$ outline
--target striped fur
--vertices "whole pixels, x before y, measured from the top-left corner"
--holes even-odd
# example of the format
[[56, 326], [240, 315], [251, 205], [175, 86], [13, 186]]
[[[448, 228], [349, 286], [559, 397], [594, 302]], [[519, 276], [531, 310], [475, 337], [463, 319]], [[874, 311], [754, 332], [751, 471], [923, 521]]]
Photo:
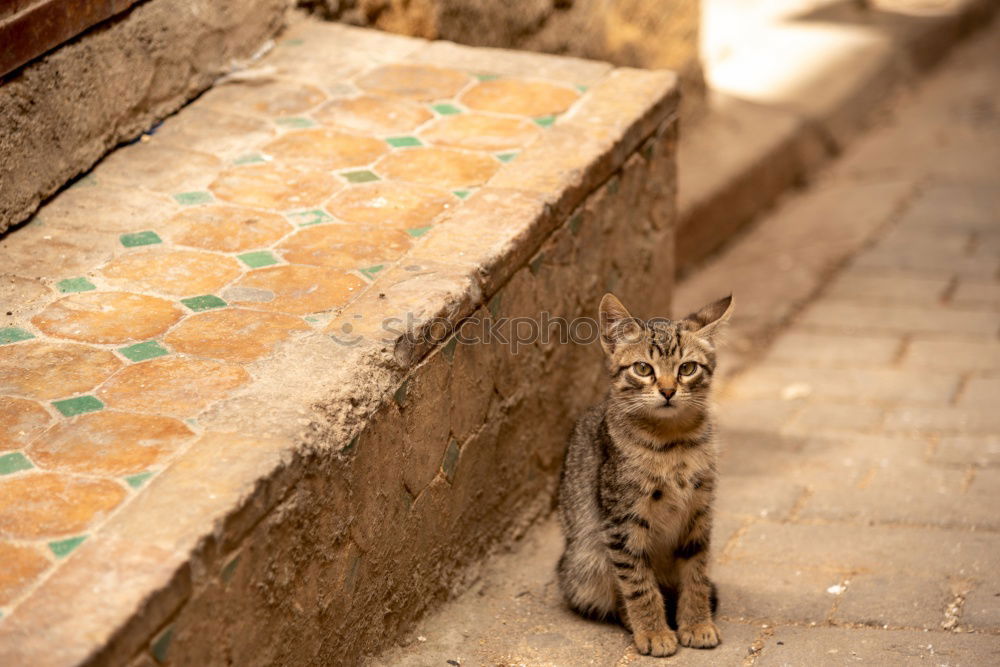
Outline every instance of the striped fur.
[[[559, 489], [559, 508], [567, 546], [558, 566], [559, 585], [568, 604], [586, 617], [619, 618], [630, 630], [640, 653], [661, 656], [673, 655], [679, 644], [701, 648], [715, 647], [721, 639], [712, 619], [714, 588], [707, 575], [714, 490], [716, 483], [716, 455], [709, 395], [716, 364], [715, 336], [731, 312], [731, 297], [724, 298], [679, 321], [653, 320], [646, 322], [632, 318], [618, 300], [609, 293], [601, 302], [601, 330], [612, 386], [604, 402], [588, 411], [576, 424], [565, 459]], [[668, 625], [663, 592], [676, 597], [677, 634]]]

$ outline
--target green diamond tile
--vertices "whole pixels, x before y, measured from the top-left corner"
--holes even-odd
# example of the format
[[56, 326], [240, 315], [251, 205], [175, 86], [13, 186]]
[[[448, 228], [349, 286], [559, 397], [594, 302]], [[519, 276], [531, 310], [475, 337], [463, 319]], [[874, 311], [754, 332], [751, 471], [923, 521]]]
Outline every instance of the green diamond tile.
[[134, 363], [166, 355], [171, 353], [155, 340], [150, 340], [117, 349], [118, 352]]
[[283, 41], [283, 44], [287, 46], [299, 46], [304, 44], [304, 40], [300, 38], [292, 38]]
[[406, 230], [408, 234], [415, 238], [418, 238], [426, 234], [431, 228], [431, 226], [423, 226], [425, 227], [413, 228]]
[[254, 251], [236, 255], [246, 265], [251, 268], [261, 268], [279, 263], [279, 260], [269, 251]]
[[57, 287], [61, 293], [74, 293], [95, 290], [96, 286], [92, 284], [89, 280], [83, 277], [79, 277], [77, 278], [64, 279], [58, 282]]
[[239, 165], [257, 164], [266, 162], [265, 158], [258, 153], [250, 153], [237, 157], [232, 164]]
[[460, 452], [458, 444], [456, 440], [452, 439], [449, 443], [442, 462], [442, 469], [449, 483], [453, 480]]
[[577, 90], [583, 93], [587, 92], [589, 88], [588, 86], [580, 84], [579, 84], [575, 86]]
[[97, 186], [97, 180], [92, 174], [88, 174], [81, 177], [74, 182], [69, 188], [92, 187]]
[[321, 209], [312, 209], [308, 210], [290, 212], [284, 213], [287, 217], [300, 226], [308, 226], [332, 221], [333, 217], [325, 211]]
[[374, 281], [376, 274], [384, 269], [384, 265], [376, 265], [374, 266], [368, 267], [360, 269], [360, 272], [370, 279]]
[[150, 471], [148, 471], [124, 477], [125, 481], [131, 488], [136, 489], [140, 488], [154, 473]]
[[510, 152], [506, 153], [499, 153], [494, 156], [501, 161], [506, 163], [512, 161], [517, 157], [518, 153], [516, 152]]
[[135, 247], [162, 243], [162, 239], [153, 231], [143, 231], [141, 232], [122, 234], [120, 237], [121, 244], [126, 247]]
[[394, 399], [397, 404], [401, 407], [403, 407], [408, 393], [408, 388], [409, 380], [407, 379], [400, 385], [394, 393]]
[[169, 649], [172, 641], [174, 629], [172, 625], [164, 629], [159, 636], [154, 639], [151, 645], [150, 650], [154, 658], [161, 664], [167, 661]]
[[556, 116], [552, 115], [545, 116], [539, 117], [533, 119], [536, 124], [541, 127], [546, 128], [552, 126], [556, 120]]
[[348, 181], [352, 183], [364, 183], [379, 180], [379, 177], [374, 173], [369, 170], [357, 170], [359, 171], [343, 172], [340, 175]]
[[359, 435], [354, 435], [351, 439], [346, 445], [341, 448], [340, 453], [343, 454], [347, 454], [351, 453], [356, 449], [359, 439]]
[[575, 235], [577, 234], [582, 226], [583, 218], [582, 212], [576, 214], [570, 219], [569, 224], [572, 233]]
[[176, 193], [172, 196], [180, 205], [195, 205], [208, 203], [213, 201], [213, 196], [208, 191], [190, 191], [192, 192]]
[[529, 269], [532, 274], [538, 274], [539, 271], [544, 262], [545, 257], [543, 253], [539, 253], [534, 259], [529, 262]]
[[17, 342], [34, 338], [35, 336], [31, 333], [23, 329], [16, 327], [8, 327], [4, 328], [0, 328], [0, 345], [2, 345]]
[[282, 127], [295, 129], [315, 127], [317, 123], [311, 119], [304, 117], [283, 117], [275, 120], [275, 123]]
[[85, 395], [69, 399], [54, 401], [51, 403], [62, 415], [69, 417], [81, 414], [100, 410], [105, 407], [103, 403], [95, 397], [90, 395]]
[[475, 73], [472, 75], [480, 81], [491, 81], [500, 78], [499, 75], [490, 73]]
[[21, 471], [30, 469], [34, 467], [29, 459], [19, 452], [12, 453], [0, 456], [0, 475], [6, 475]]
[[463, 189], [461, 190], [454, 190], [452, 193], [461, 199], [465, 199], [471, 195], [472, 191]]
[[228, 304], [218, 296], [209, 294], [181, 299], [181, 302], [190, 309], [197, 312], [224, 307]]
[[423, 146], [422, 142], [417, 138], [412, 136], [401, 136], [397, 137], [390, 137], [385, 140], [388, 144], [394, 147], [406, 147]]
[[432, 109], [440, 115], [452, 115], [462, 113], [462, 109], [454, 105], [448, 103], [432, 104]]
[[453, 361], [458, 342], [457, 336], [453, 336], [449, 342], [444, 345], [442, 352], [445, 356], [449, 363]]
[[53, 554], [58, 558], [62, 558], [68, 555], [88, 538], [84, 535], [57, 541], [49, 542], [48, 545]]

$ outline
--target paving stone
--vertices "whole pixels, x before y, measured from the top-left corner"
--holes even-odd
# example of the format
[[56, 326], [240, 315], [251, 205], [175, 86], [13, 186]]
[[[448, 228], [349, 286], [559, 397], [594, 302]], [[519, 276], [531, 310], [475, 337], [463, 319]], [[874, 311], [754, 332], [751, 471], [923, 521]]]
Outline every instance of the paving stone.
[[929, 376], [925, 373], [909, 372], [891, 369], [839, 368], [792, 368], [776, 366], [760, 366], [751, 373], [739, 378], [727, 388], [727, 395], [745, 398], [776, 398], [786, 395], [804, 394], [812, 397], [848, 400], [874, 400], [892, 402], [909, 402], [946, 404], [953, 396], [958, 386], [958, 376], [940, 373]]
[[[91, 186], [75, 187], [65, 190], [55, 197], [37, 217], [48, 226], [58, 229], [75, 230], [90, 234], [96, 231], [117, 233], [138, 231], [151, 228], [160, 220], [173, 214], [178, 210], [177, 203], [166, 194], [121, 185], [97, 183]], [[62, 236], [59, 232], [48, 232], [47, 235]], [[90, 245], [81, 241], [79, 245], [84, 249]]]
[[869, 526], [859, 523], [838, 523], [827, 525], [800, 525], [765, 523], [751, 525], [731, 553], [733, 562], [744, 560], [748, 563], [769, 563], [775, 565], [821, 568], [837, 571], [864, 570], [883, 573], [894, 572], [901, 576], [943, 576], [964, 577], [989, 576], [1000, 540], [995, 534], [951, 529], [934, 529], [898, 526]]
[[942, 437], [935, 448], [931, 460], [937, 462], [959, 465], [972, 465], [983, 466], [1000, 465], [1000, 436], [994, 434], [979, 437], [947, 435]]
[[179, 421], [163, 417], [110, 411], [101, 411], [57, 424], [28, 449], [28, 453], [40, 468], [85, 474], [122, 476], [142, 472], [158, 466], [193, 436], [192, 431]]
[[764, 667], [775, 665], [873, 664], [891, 666], [911, 665], [917, 662], [930, 662], [965, 667], [994, 663], [1000, 656], [1000, 651], [994, 637], [983, 635], [959, 635], [943, 632], [926, 632], [911, 630], [878, 630], [835, 628], [803, 628], [789, 626], [777, 628], [754, 664]]
[[881, 425], [885, 411], [881, 407], [861, 404], [843, 404], [825, 402], [807, 404], [796, 415], [785, 428], [790, 432], [814, 433], [818, 431], [828, 433], [843, 431], [874, 431]]
[[192, 417], [210, 404], [225, 397], [234, 390], [250, 381], [250, 374], [241, 366], [208, 360], [170, 356], [155, 359], [126, 367], [118, 372], [99, 389], [97, 394], [110, 408], [173, 415], [181, 417]]
[[832, 620], [838, 623], [847, 623], [879, 627], [940, 629], [945, 616], [945, 610], [954, 598], [948, 583], [945, 579], [925, 579], [892, 575], [860, 573], [850, 575], [846, 580], [846, 591], [840, 595]]
[[961, 616], [960, 627], [990, 630], [994, 632], [1000, 627], [1000, 590], [995, 581], [988, 581], [978, 585], [966, 595]]
[[781, 622], [824, 623], [834, 603], [834, 596], [827, 592], [828, 587], [840, 584], [843, 576], [836, 572], [807, 569], [769, 566], [764, 563], [750, 569], [729, 563], [719, 563], [712, 567], [712, 576], [719, 589], [719, 614], [727, 618], [748, 622], [775, 624]]
[[943, 277], [955, 276], [980, 280], [987, 280], [995, 276], [1000, 266], [1000, 260], [994, 257], [980, 257], [957, 254], [946, 254], [930, 245], [926, 247], [911, 247], [903, 249], [884, 249], [877, 247], [858, 255], [852, 262], [852, 266], [862, 268], [873, 268], [885, 270], [903, 270]]
[[982, 282], [963, 280], [958, 285], [951, 297], [950, 303], [957, 307], [980, 308], [996, 308], [1000, 301], [1000, 283], [992, 282]]
[[922, 191], [901, 218], [899, 224], [904, 227], [954, 231], [961, 229], [970, 231], [987, 230], [993, 229], [996, 223], [997, 195], [990, 186], [971, 183], [934, 183]]
[[725, 410], [720, 411], [717, 416], [721, 431], [724, 435], [731, 431], [735, 432], [744, 431], [776, 432], [791, 419], [794, 414], [802, 408], [801, 401], [778, 399], [734, 399], [726, 400]]
[[988, 377], [974, 377], [969, 379], [962, 391], [959, 400], [959, 405], [967, 407], [995, 405], [1000, 397], [1000, 378]]
[[944, 370], [979, 371], [989, 371], [1000, 370], [1000, 344], [988, 338], [977, 340], [970, 339], [964, 341], [915, 339], [908, 344], [903, 359], [903, 366], [910, 368], [928, 368]]
[[799, 331], [789, 331], [779, 337], [766, 353], [765, 359], [777, 363], [843, 367], [849, 365], [872, 367], [886, 366], [892, 363], [898, 355], [901, 347], [901, 340], [898, 336], [885, 335], [879, 336], [868, 334], [845, 336], [841, 335]]
[[949, 278], [932, 278], [897, 274], [886, 272], [848, 271], [837, 278], [825, 289], [824, 295], [828, 298], [880, 303], [903, 304], [937, 305], [942, 300], [949, 285]]
[[122, 366], [122, 362], [109, 351], [78, 344], [37, 341], [28, 341], [20, 344], [0, 347], [0, 393], [17, 394], [39, 399], [50, 399], [88, 392], [109, 377]]
[[890, 332], [903, 333], [935, 333], [959, 336], [994, 336], [1000, 326], [1000, 314], [981, 311], [946, 308], [924, 308], [905, 306], [881, 306], [835, 302], [820, 303], [805, 313], [801, 321], [809, 326], [840, 329], [870, 333]]
[[1000, 416], [996, 412], [973, 408], [944, 407], [930, 406], [917, 408], [908, 406], [893, 409], [888, 411], [884, 425], [886, 431], [908, 432], [906, 431], [951, 434], [984, 434], [995, 433], [1000, 427]]

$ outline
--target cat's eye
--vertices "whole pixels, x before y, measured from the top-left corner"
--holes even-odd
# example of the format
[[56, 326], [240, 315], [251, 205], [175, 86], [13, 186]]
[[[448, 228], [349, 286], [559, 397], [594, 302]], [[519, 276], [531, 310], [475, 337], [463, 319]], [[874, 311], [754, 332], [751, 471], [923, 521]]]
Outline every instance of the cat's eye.
[[635, 362], [632, 367], [633, 371], [638, 375], [642, 377], [646, 377], [650, 376], [653, 372], [652, 366], [647, 363], [643, 362]]
[[694, 374], [697, 369], [697, 363], [690, 361], [682, 363], [679, 367], [678, 373], [683, 376], [689, 376]]

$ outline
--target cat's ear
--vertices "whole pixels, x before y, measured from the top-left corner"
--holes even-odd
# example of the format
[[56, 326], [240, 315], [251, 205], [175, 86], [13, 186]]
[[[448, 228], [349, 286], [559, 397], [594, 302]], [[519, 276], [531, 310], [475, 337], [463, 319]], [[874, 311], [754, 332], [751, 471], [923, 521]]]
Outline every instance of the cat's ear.
[[636, 340], [641, 333], [641, 327], [638, 321], [633, 318], [618, 298], [608, 292], [601, 300], [599, 312], [599, 323], [602, 347], [608, 355], [612, 354], [618, 345], [629, 340]]
[[689, 328], [693, 330], [700, 336], [711, 339], [717, 334], [730, 317], [733, 307], [733, 299], [730, 295], [707, 305], [686, 317], [685, 321], [689, 324]]

